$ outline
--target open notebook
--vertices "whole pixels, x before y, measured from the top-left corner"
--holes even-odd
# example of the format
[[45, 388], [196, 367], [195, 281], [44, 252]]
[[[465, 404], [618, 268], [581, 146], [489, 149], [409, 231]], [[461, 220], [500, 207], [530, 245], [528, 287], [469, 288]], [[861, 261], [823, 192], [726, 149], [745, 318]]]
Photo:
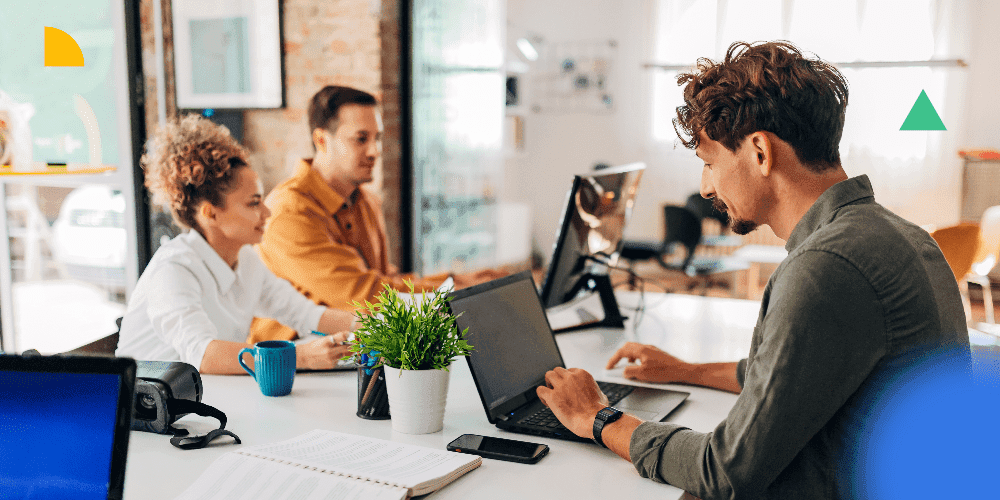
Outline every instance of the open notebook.
[[435, 491], [481, 465], [481, 457], [325, 430], [314, 430], [295, 438], [272, 444], [242, 447], [217, 459], [178, 499], [195, 499], [234, 498], [245, 492], [253, 492], [253, 498], [266, 500], [312, 498], [398, 500]]

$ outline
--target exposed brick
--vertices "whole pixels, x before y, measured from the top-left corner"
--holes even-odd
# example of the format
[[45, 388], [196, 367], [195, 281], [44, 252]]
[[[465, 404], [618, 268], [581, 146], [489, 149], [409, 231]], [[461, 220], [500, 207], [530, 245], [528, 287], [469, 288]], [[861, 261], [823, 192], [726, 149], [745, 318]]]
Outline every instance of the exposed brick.
[[287, 108], [283, 110], [283, 118], [288, 121], [292, 122], [296, 122], [302, 119], [305, 115], [305, 110], [301, 109], [291, 108]]
[[343, 40], [334, 40], [330, 45], [330, 49], [334, 52], [340, 54], [351, 54], [351, 49], [348, 43]]
[[[382, 161], [373, 187], [382, 193], [391, 258], [397, 265], [401, 246], [400, 188], [399, 61], [399, 0], [381, 0], [380, 13], [371, 13], [371, 0], [283, 0], [282, 7], [286, 110], [247, 110], [244, 115], [244, 142], [250, 151], [250, 161], [260, 175], [267, 191], [290, 174], [297, 159], [312, 154], [305, 115], [309, 99], [324, 85], [334, 84], [353, 86], [373, 93], [382, 103], [385, 130]], [[156, 120], [155, 58], [152, 19], [152, 2], [160, 2], [163, 15], [165, 86], [168, 117], [176, 115], [170, 0], [139, 0], [143, 66], [146, 84], [146, 108], [147, 132], [152, 133]]]

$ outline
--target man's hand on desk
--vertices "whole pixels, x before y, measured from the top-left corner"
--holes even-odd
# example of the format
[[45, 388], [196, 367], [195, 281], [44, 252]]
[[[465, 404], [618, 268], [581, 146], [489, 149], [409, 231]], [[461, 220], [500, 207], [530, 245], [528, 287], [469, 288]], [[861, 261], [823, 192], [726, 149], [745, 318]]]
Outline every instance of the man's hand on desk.
[[622, 359], [627, 359], [631, 364], [637, 361], [640, 363], [624, 367], [623, 377], [647, 382], [664, 383], [679, 383], [703, 386], [739, 394], [741, 389], [736, 377], [737, 363], [707, 363], [695, 364], [685, 362], [651, 345], [629, 342], [623, 346], [610, 358], [606, 368], [611, 370]]
[[662, 383], [687, 382], [687, 375], [693, 366], [653, 346], [630, 342], [620, 348], [609, 360], [606, 369], [612, 369], [622, 359], [626, 359], [630, 363], [640, 362], [624, 367], [623, 377], [648, 382]]
[[350, 354], [350, 345], [341, 345], [349, 336], [350, 332], [341, 332], [336, 334], [323, 337], [296, 347], [296, 367], [300, 369], [329, 369], [334, 367], [339, 359]]

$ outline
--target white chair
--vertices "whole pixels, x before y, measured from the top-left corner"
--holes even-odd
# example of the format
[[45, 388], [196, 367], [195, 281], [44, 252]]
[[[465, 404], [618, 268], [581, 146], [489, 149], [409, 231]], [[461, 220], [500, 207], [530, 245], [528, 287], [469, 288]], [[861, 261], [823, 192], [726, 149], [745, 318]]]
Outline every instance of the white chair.
[[1000, 251], [1000, 205], [990, 207], [985, 211], [980, 221], [981, 237], [981, 245], [977, 254], [975, 262], [966, 278], [967, 282], [976, 283], [982, 287], [985, 313], [987, 324], [989, 325], [988, 330], [996, 330], [996, 326], [993, 308], [990, 279], [988, 275], [997, 262]]

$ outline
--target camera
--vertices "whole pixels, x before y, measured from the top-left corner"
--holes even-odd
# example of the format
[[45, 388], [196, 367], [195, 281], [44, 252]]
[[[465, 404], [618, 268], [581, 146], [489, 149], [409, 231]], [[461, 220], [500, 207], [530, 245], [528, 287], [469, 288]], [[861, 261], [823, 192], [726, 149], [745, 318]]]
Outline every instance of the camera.
[[187, 363], [172, 361], [137, 361], [136, 392], [131, 430], [135, 430], [163, 434], [174, 434], [172, 423], [191, 412], [179, 412], [177, 401], [183, 400], [200, 403], [203, 393], [203, 387], [200, 374], [195, 367]]

